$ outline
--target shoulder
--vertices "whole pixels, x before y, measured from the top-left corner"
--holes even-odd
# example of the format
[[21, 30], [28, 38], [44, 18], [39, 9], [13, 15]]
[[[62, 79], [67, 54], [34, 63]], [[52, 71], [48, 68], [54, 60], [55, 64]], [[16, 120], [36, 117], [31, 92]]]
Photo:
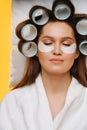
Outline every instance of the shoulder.
[[85, 90], [87, 90], [87, 87], [83, 85], [74, 77], [72, 77], [73, 83], [77, 86], [81, 87], [82, 88]]
[[[0, 126], [4, 127], [4, 125], [7, 125], [7, 129], [9, 129], [8, 126], [9, 128], [13, 119], [15, 122], [15, 118], [18, 122], [17, 118], [18, 120], [20, 117], [20, 120], [23, 115], [24, 115], [24, 116], [28, 114], [26, 113], [31, 110], [30, 109], [32, 106], [32, 109], [36, 107], [34, 106], [38, 105], [34, 103], [37, 103], [35, 102], [36, 94], [35, 95], [36, 91], [35, 93], [36, 89], [34, 88], [36, 88], [34, 84], [33, 84], [29, 86], [25, 86], [21, 88], [16, 89], [10, 92], [5, 96], [0, 105]], [[24, 114], [25, 112], [25, 115]]]
[[[10, 109], [11, 108], [12, 109], [13, 108], [14, 109], [21, 106], [26, 106], [26, 104], [30, 105], [28, 106], [33, 105], [33, 108], [37, 103], [38, 96], [37, 91], [37, 86], [36, 81], [34, 83], [30, 85], [26, 85], [20, 88], [18, 88], [9, 92], [4, 98], [1, 103], [0, 107], [2, 110], [2, 107], [6, 107], [4, 108], [8, 107]], [[39, 76], [38, 76], [36, 80], [38, 79]]]
[[1, 107], [0, 105], [1, 109], [5, 104], [5, 107], [12, 107], [10, 108], [14, 107], [13, 108], [18, 107], [18, 105], [23, 104], [29, 100], [31, 100], [33, 95], [35, 95], [35, 90], [36, 92], [35, 85], [36, 84], [31, 84], [33, 85], [28, 85], [21, 88], [16, 89], [9, 92], [4, 98], [1, 103]]
[[[19, 115], [20, 116], [21, 116], [20, 113], [24, 114], [23, 113], [23, 112], [26, 113], [31, 110], [34, 111], [33, 108], [34, 110], [37, 106], [37, 97], [36, 88], [35, 84], [33, 84], [29, 86], [25, 86], [22, 88], [16, 89], [10, 92], [5, 96], [0, 105], [0, 121], [1, 121], [3, 117], [3, 121], [4, 123], [4, 118], [8, 118], [13, 119]], [[8, 119], [7, 120], [8, 122]]]
[[83, 85], [80, 83], [79, 82], [77, 79], [73, 78], [74, 80], [74, 82], [79, 89], [81, 90], [82, 96], [85, 102], [87, 103], [87, 87]]

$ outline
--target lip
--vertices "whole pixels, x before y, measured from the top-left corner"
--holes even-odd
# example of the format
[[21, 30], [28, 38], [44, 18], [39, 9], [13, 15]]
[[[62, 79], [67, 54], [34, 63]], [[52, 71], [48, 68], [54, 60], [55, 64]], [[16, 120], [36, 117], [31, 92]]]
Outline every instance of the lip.
[[59, 59], [54, 58], [49, 60], [53, 63], [55, 63], [60, 64], [64, 62], [64, 61], [65, 60]]

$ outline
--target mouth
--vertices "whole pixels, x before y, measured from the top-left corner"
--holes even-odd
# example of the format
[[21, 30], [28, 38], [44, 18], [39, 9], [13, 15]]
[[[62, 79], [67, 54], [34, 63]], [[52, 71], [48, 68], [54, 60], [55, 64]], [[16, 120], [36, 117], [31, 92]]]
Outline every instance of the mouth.
[[54, 58], [49, 60], [53, 63], [60, 64], [64, 62], [64, 60], [60, 59], [58, 59]]

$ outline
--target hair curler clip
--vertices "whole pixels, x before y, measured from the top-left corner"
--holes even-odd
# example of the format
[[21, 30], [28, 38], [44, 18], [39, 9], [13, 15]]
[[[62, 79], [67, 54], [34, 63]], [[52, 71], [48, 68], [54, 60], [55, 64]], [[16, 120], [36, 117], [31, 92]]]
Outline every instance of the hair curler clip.
[[52, 10], [54, 15], [56, 19], [61, 20], [65, 20], [69, 19], [73, 14], [74, 16], [74, 9], [75, 11], [73, 4], [68, 0], [67, 1], [63, 0], [55, 0], [53, 4]]
[[37, 46], [35, 42], [23, 42], [25, 43], [19, 42], [18, 47], [19, 51], [25, 56], [28, 57], [32, 57], [36, 55], [37, 51]]
[[49, 15], [50, 11], [47, 9], [41, 6], [34, 6], [30, 11], [29, 16], [33, 23], [37, 25], [43, 25], [47, 23], [49, 19]]

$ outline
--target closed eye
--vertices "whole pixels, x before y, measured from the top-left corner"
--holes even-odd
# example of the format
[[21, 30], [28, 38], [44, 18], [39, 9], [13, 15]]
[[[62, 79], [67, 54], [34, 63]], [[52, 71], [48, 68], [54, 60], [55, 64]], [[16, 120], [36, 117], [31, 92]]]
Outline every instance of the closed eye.
[[43, 43], [46, 45], [52, 45], [52, 43], [45, 43], [47, 42]]
[[67, 47], [72, 45], [70, 44], [63, 43], [62, 45], [67, 46]]

